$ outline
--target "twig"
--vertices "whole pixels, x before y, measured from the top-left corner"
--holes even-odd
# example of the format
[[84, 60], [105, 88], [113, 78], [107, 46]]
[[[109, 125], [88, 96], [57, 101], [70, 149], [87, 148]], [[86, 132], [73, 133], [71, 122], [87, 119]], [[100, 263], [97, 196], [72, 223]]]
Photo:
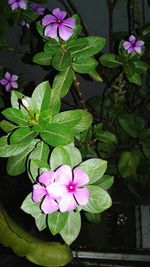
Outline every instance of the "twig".
[[75, 93], [76, 92], [81, 104], [86, 111], [88, 111], [88, 109], [85, 103], [85, 100], [80, 89], [80, 83], [77, 79], [76, 75], [74, 75], [74, 84], [73, 85], [75, 89]]
[[20, 54], [27, 54], [31, 55], [30, 51], [20, 49], [10, 48], [0, 48], [1, 51], [10, 52]]

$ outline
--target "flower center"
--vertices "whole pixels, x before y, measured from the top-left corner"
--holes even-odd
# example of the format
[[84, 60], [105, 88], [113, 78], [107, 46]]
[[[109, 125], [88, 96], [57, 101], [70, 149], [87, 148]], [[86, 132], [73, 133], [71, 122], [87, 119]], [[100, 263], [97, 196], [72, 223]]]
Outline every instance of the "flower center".
[[75, 192], [76, 190], [76, 184], [72, 182], [70, 182], [67, 186], [68, 192]]
[[60, 24], [61, 22], [60, 18], [59, 20], [58, 18], [57, 23]]

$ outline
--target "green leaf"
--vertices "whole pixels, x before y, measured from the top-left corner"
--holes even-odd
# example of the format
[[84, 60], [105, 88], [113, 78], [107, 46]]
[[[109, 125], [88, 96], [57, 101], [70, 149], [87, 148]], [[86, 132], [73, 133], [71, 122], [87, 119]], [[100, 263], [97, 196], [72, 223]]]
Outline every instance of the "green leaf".
[[78, 133], [82, 132], [86, 130], [91, 126], [92, 122], [93, 119], [91, 114], [88, 112], [84, 110], [79, 111], [81, 112], [81, 116], [82, 116], [80, 120], [76, 126], [74, 126], [72, 130], [73, 130], [74, 133]]
[[146, 140], [142, 142], [142, 149], [145, 156], [149, 159], [150, 159], [150, 141], [148, 140]]
[[22, 11], [21, 9], [22, 13], [24, 20], [25, 20], [29, 23], [31, 23], [35, 21], [38, 17], [38, 14], [37, 13], [30, 10], [31, 9], [25, 9], [27, 10], [22, 9]]
[[94, 184], [99, 187], [100, 187], [105, 190], [108, 190], [112, 185], [114, 181], [114, 177], [109, 175], [105, 175], [101, 177], [100, 180], [99, 180]]
[[79, 73], [88, 73], [93, 71], [93, 69], [94, 71], [98, 63], [94, 58], [77, 58], [74, 62], [73, 60], [72, 67], [74, 70], [75, 71]]
[[36, 28], [38, 32], [42, 37], [43, 38], [46, 40], [47, 40], [51, 39], [49, 37], [45, 37], [44, 32], [44, 30], [45, 26], [42, 26], [40, 21], [36, 22]]
[[53, 146], [57, 146], [61, 145], [63, 146], [73, 142], [73, 134], [70, 128], [64, 126], [64, 125], [62, 126], [58, 124], [53, 124], [55, 123], [51, 124], [43, 131], [45, 132], [40, 133], [41, 138], [48, 144]]
[[84, 213], [88, 221], [91, 223], [99, 224], [100, 220], [101, 220], [101, 216], [100, 213], [92, 213], [86, 212]]
[[46, 109], [50, 108], [50, 100], [51, 90], [50, 85], [48, 81], [43, 81], [45, 82], [40, 83], [35, 89], [32, 94], [32, 100], [36, 108], [40, 111], [42, 111]]
[[73, 127], [77, 125], [80, 121], [82, 117], [82, 110], [78, 109], [80, 110], [76, 109], [78, 110], [70, 110], [62, 112], [56, 115], [52, 118], [52, 123], [55, 123], [60, 125], [64, 125], [64, 126], [72, 128]]
[[150, 35], [150, 25], [147, 25], [144, 29], [143, 31], [143, 35], [147, 37], [149, 37]]
[[127, 62], [129, 63], [124, 64], [123, 69], [127, 77], [131, 77], [136, 73], [136, 69], [133, 63], [131, 62]]
[[78, 165], [82, 160], [81, 154], [79, 150], [75, 147], [74, 146], [73, 144], [70, 144], [66, 146], [59, 146], [53, 149], [52, 154], [51, 152], [50, 162], [50, 166], [52, 170], [54, 170], [58, 167], [62, 165], [68, 165], [72, 168]]
[[34, 160], [42, 160], [43, 162], [47, 162], [48, 160], [50, 149], [49, 151], [49, 146], [42, 141], [41, 141], [39, 142], [38, 142], [36, 146], [32, 152], [31, 152], [29, 156], [29, 160], [33, 159]]
[[60, 51], [60, 43], [58, 43], [55, 39], [51, 38], [49, 38], [49, 40], [45, 43], [44, 48], [44, 52], [51, 57], [55, 54]]
[[49, 229], [53, 235], [55, 235], [59, 233], [64, 227], [67, 221], [69, 213], [67, 212], [62, 212], [64, 213], [59, 212], [55, 211], [57, 212], [53, 212], [53, 213], [48, 215], [48, 219], [47, 221]]
[[29, 142], [33, 140], [36, 136], [37, 134], [32, 131], [29, 127], [21, 127], [23, 128], [19, 128], [14, 131], [10, 136], [10, 144], [18, 143], [27, 142], [27, 141]]
[[41, 160], [37, 160], [31, 159], [28, 164], [28, 175], [32, 182], [35, 182], [36, 180], [39, 175], [39, 170], [43, 168], [43, 169], [48, 170], [49, 170], [49, 166], [47, 162]]
[[7, 142], [7, 137], [3, 136], [5, 137], [0, 138], [0, 157], [5, 157], [3, 158], [8, 157], [15, 156], [23, 152], [27, 147], [31, 145], [32, 142], [30, 142], [27, 140], [26, 142], [15, 144], [8, 145]]
[[112, 133], [108, 131], [102, 131], [104, 130], [101, 131], [96, 133], [96, 136], [99, 141], [106, 143], [111, 143], [109, 144], [114, 143], [116, 144], [117, 143], [117, 139], [115, 135]]
[[70, 53], [65, 53], [64, 51], [60, 50], [53, 56], [52, 61], [52, 65], [55, 69], [59, 71], [63, 71], [66, 70], [70, 65], [71, 67], [71, 63], [72, 61]]
[[102, 55], [99, 59], [100, 63], [104, 66], [110, 68], [116, 68], [121, 66], [122, 64], [122, 63], [117, 61], [116, 56], [117, 55], [111, 54], [106, 54]]
[[15, 108], [8, 108], [6, 109], [2, 112], [3, 116], [4, 116], [9, 120], [21, 126], [28, 126], [28, 118], [24, 116], [24, 115], [21, 110], [19, 110]]
[[119, 159], [118, 166], [119, 171], [123, 178], [126, 178], [130, 176], [135, 176], [136, 174], [137, 168], [139, 164], [140, 158], [140, 154], [137, 153], [137, 151], [133, 151], [129, 152], [122, 152], [122, 154], [121, 154]]
[[21, 173], [25, 172], [26, 168], [26, 161], [27, 157], [32, 150], [34, 149], [35, 145], [34, 141], [33, 143], [29, 144], [31, 145], [27, 147], [23, 152], [16, 156], [10, 157], [7, 162], [7, 173], [12, 176], [20, 175]]
[[13, 108], [19, 109], [20, 104], [19, 101], [20, 100], [24, 97], [24, 96], [25, 95], [20, 92], [15, 90], [11, 90], [11, 104]]
[[76, 26], [73, 30], [73, 34], [69, 40], [74, 39], [76, 39], [78, 37], [82, 30], [82, 26], [79, 24], [81, 24], [80, 19], [78, 15], [73, 15], [72, 18], [74, 18], [76, 22]]
[[102, 50], [105, 44], [105, 39], [103, 37], [93, 36], [88, 36], [90, 37], [86, 37], [81, 40], [85, 40], [88, 41], [88, 45], [85, 47], [84, 47], [77, 51], [72, 52], [73, 57], [79, 57], [79, 56], [83, 58], [87, 58], [96, 54]]
[[43, 52], [40, 52], [36, 54], [33, 58], [33, 62], [40, 65], [51, 65], [51, 62], [52, 56], [49, 55]]
[[105, 172], [107, 168], [107, 162], [104, 160], [97, 158], [92, 158], [94, 159], [89, 159], [83, 162], [79, 165], [79, 169], [83, 170], [84, 171], [88, 174], [89, 178], [89, 184], [92, 184], [101, 178]]
[[96, 70], [94, 70], [88, 73], [88, 74], [93, 80], [97, 82], [101, 82], [102, 80], [102, 79], [99, 74]]
[[139, 86], [143, 83], [142, 82], [140, 75], [137, 73], [136, 73], [131, 76], [126, 77], [128, 78], [129, 82], [133, 83]]
[[69, 67], [67, 68], [65, 69], [67, 70], [62, 71], [56, 75], [53, 82], [52, 89], [57, 91], [57, 94], [61, 96], [59, 97], [64, 97], [68, 92], [70, 88], [73, 81], [74, 74], [73, 70]]
[[138, 72], [138, 73], [142, 73], [146, 72], [149, 67], [149, 66], [146, 62], [139, 60], [138, 61], [134, 61], [133, 64], [135, 65], [136, 69]]
[[80, 214], [81, 213], [77, 212], [71, 211], [73, 212], [69, 212], [69, 215], [66, 223], [64, 227], [61, 231], [60, 234], [63, 239], [64, 240], [66, 244], [70, 245], [77, 237], [80, 231], [81, 227], [81, 219]]
[[49, 105], [51, 109], [52, 114], [54, 115], [58, 113], [60, 109], [61, 104], [60, 100], [60, 96], [57, 91], [57, 90], [52, 89], [51, 92], [50, 102]]
[[69, 50], [70, 54], [74, 55], [74, 53], [76, 53], [80, 51], [86, 47], [89, 43], [87, 42], [89, 41], [83, 38], [79, 38], [77, 39], [70, 39], [67, 43], [67, 49]]
[[138, 115], [129, 114], [126, 114], [119, 116], [118, 120], [120, 125], [126, 133], [128, 133], [131, 137], [135, 138], [139, 136], [141, 132], [144, 127], [144, 123], [143, 119], [137, 116]]
[[110, 197], [108, 193], [104, 190], [99, 187], [93, 185], [89, 185], [88, 187], [89, 191], [89, 200], [87, 205], [82, 206], [82, 209], [88, 212], [94, 213], [98, 213], [103, 211], [109, 208], [112, 204], [111, 198]]
[[11, 132], [12, 131], [18, 127], [14, 124], [8, 121], [4, 120], [3, 120], [1, 121], [0, 122], [0, 128], [7, 133]]

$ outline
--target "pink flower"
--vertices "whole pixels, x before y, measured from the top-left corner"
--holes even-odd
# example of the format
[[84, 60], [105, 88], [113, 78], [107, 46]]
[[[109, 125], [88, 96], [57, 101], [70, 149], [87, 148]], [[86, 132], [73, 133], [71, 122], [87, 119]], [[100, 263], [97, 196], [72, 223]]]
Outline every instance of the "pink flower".
[[59, 204], [59, 208], [61, 212], [71, 211], [75, 209], [78, 205], [85, 205], [88, 203], [89, 195], [89, 190], [84, 185], [88, 184], [89, 179], [88, 175], [83, 171], [78, 168], [73, 169], [73, 170], [67, 165], [62, 165], [62, 166], [58, 168], [55, 172], [55, 183], [53, 183], [47, 186], [47, 190], [49, 194], [53, 196], [57, 200]]
[[59, 209], [59, 205], [58, 204], [51, 196], [51, 194], [49, 194], [47, 190], [47, 186], [49, 186], [52, 182], [53, 184], [54, 178], [54, 172], [50, 171], [46, 171], [48, 172], [44, 172], [38, 179], [39, 183], [33, 185], [33, 189], [32, 196], [33, 201], [38, 202], [42, 202], [41, 205], [41, 209], [45, 214], [49, 214], [53, 212], [58, 210]]
[[124, 49], [128, 51], [127, 52], [128, 54], [134, 52], [136, 52], [140, 54], [141, 52], [141, 48], [144, 44], [144, 41], [140, 40], [137, 40], [132, 34], [129, 38], [129, 41], [125, 41], [123, 44]]
[[24, 9], [26, 9], [26, 4], [24, 0], [8, 0], [8, 4], [9, 4], [12, 10], [15, 10], [19, 8]]
[[30, 5], [30, 9], [34, 11], [38, 14], [40, 15], [44, 15], [45, 9], [44, 7], [41, 7], [35, 3], [31, 3]]
[[62, 38], [61, 39], [66, 41], [67, 40], [73, 35], [73, 30], [76, 26], [75, 19], [71, 18], [69, 18], [65, 19], [65, 18], [67, 14], [65, 11], [62, 11], [58, 8], [57, 8], [52, 11], [52, 14], [49, 14], [45, 16], [44, 17], [42, 20], [42, 25], [45, 26], [44, 35], [48, 37], [56, 39], [58, 37]]
[[8, 72], [6, 72], [3, 79], [0, 80], [0, 83], [5, 86], [7, 92], [8, 90], [9, 92], [10, 88], [18, 88], [18, 83], [16, 82], [18, 78], [18, 76], [13, 74], [12, 75]]

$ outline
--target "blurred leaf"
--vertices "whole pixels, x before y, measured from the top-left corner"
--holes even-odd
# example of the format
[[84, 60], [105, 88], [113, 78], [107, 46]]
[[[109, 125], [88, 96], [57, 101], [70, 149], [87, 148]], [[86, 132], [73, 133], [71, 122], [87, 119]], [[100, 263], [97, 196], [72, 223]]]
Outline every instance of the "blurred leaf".
[[120, 125], [126, 133], [127, 132], [131, 137], [135, 138], [139, 136], [141, 132], [144, 127], [144, 123], [143, 119], [137, 116], [138, 115], [129, 114], [126, 114], [119, 116], [118, 120]]
[[132, 151], [130, 152], [122, 152], [122, 154], [121, 154], [119, 159], [118, 166], [119, 171], [123, 178], [128, 178], [126, 177], [133, 176], [133, 178], [136, 174], [137, 168], [139, 164], [140, 160], [140, 154], [138, 154], [138, 151]]
[[74, 70], [75, 71], [79, 73], [88, 73], [93, 71], [93, 69], [94, 71], [98, 63], [94, 58], [78, 58], [72, 63], [72, 67]]
[[116, 56], [117, 55], [111, 54], [106, 54], [102, 55], [99, 59], [100, 63], [104, 66], [110, 68], [116, 68], [121, 66], [122, 64], [121, 62], [117, 61]]
[[100, 220], [101, 222], [101, 217], [100, 213], [92, 213], [86, 212], [84, 213], [88, 221], [91, 223], [99, 224]]

